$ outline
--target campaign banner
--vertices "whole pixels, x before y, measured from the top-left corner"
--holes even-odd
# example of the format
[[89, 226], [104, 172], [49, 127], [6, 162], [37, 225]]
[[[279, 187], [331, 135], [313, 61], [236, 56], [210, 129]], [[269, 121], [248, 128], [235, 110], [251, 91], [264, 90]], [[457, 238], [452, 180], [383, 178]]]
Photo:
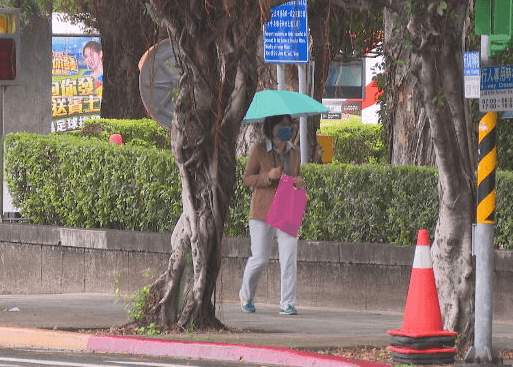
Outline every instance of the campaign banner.
[[76, 130], [82, 127], [85, 120], [100, 117], [101, 102], [103, 87], [103, 55], [100, 37], [52, 37], [52, 117], [51, 132]]

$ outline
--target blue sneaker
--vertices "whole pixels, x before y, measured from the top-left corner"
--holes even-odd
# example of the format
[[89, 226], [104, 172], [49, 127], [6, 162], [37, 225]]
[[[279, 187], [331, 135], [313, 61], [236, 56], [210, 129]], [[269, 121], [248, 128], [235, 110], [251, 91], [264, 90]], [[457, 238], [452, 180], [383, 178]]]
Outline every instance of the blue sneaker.
[[280, 309], [279, 312], [280, 315], [297, 315], [297, 311], [294, 306], [290, 306], [290, 305], [285, 309]]
[[241, 303], [241, 308], [243, 312], [252, 313], [256, 312], [256, 309], [254, 305], [251, 300], [247, 300], [243, 297], [241, 293], [239, 291], [239, 296]]
[[246, 301], [245, 301], [241, 304], [241, 308], [243, 312], [252, 313], [256, 312], [256, 309], [253, 303], [249, 300]]

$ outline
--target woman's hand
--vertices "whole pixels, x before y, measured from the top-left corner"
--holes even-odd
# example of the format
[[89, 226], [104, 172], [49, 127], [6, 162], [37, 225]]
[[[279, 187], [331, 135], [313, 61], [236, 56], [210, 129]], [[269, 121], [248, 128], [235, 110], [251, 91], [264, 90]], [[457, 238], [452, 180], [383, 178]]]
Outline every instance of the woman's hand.
[[281, 178], [282, 172], [282, 168], [280, 167], [274, 167], [269, 171], [268, 178], [271, 180], [277, 180]]
[[294, 187], [299, 188], [304, 188], [304, 184], [303, 186], [304, 181], [303, 177], [299, 176], [296, 176], [295, 178]]

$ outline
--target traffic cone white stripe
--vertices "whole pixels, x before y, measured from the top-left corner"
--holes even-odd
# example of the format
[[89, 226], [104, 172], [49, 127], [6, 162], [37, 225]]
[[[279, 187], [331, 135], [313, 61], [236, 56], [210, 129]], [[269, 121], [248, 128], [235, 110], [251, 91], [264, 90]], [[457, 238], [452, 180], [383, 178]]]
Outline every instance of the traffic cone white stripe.
[[414, 258], [413, 268], [420, 269], [429, 269], [433, 267], [432, 265], [432, 261], [430, 251], [430, 247], [428, 246], [416, 246]]

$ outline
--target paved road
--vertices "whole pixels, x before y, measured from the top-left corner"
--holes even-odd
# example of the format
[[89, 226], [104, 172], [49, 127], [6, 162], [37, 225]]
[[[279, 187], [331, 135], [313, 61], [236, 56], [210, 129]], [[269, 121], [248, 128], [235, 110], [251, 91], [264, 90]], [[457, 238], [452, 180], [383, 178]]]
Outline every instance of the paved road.
[[0, 367], [46, 367], [50, 366], [75, 367], [261, 367], [261, 364], [250, 364], [239, 362], [204, 361], [195, 361], [171, 358], [167, 358], [146, 356], [138, 356], [103, 354], [62, 352], [52, 351], [43, 351], [24, 349], [12, 349], [0, 348]]

